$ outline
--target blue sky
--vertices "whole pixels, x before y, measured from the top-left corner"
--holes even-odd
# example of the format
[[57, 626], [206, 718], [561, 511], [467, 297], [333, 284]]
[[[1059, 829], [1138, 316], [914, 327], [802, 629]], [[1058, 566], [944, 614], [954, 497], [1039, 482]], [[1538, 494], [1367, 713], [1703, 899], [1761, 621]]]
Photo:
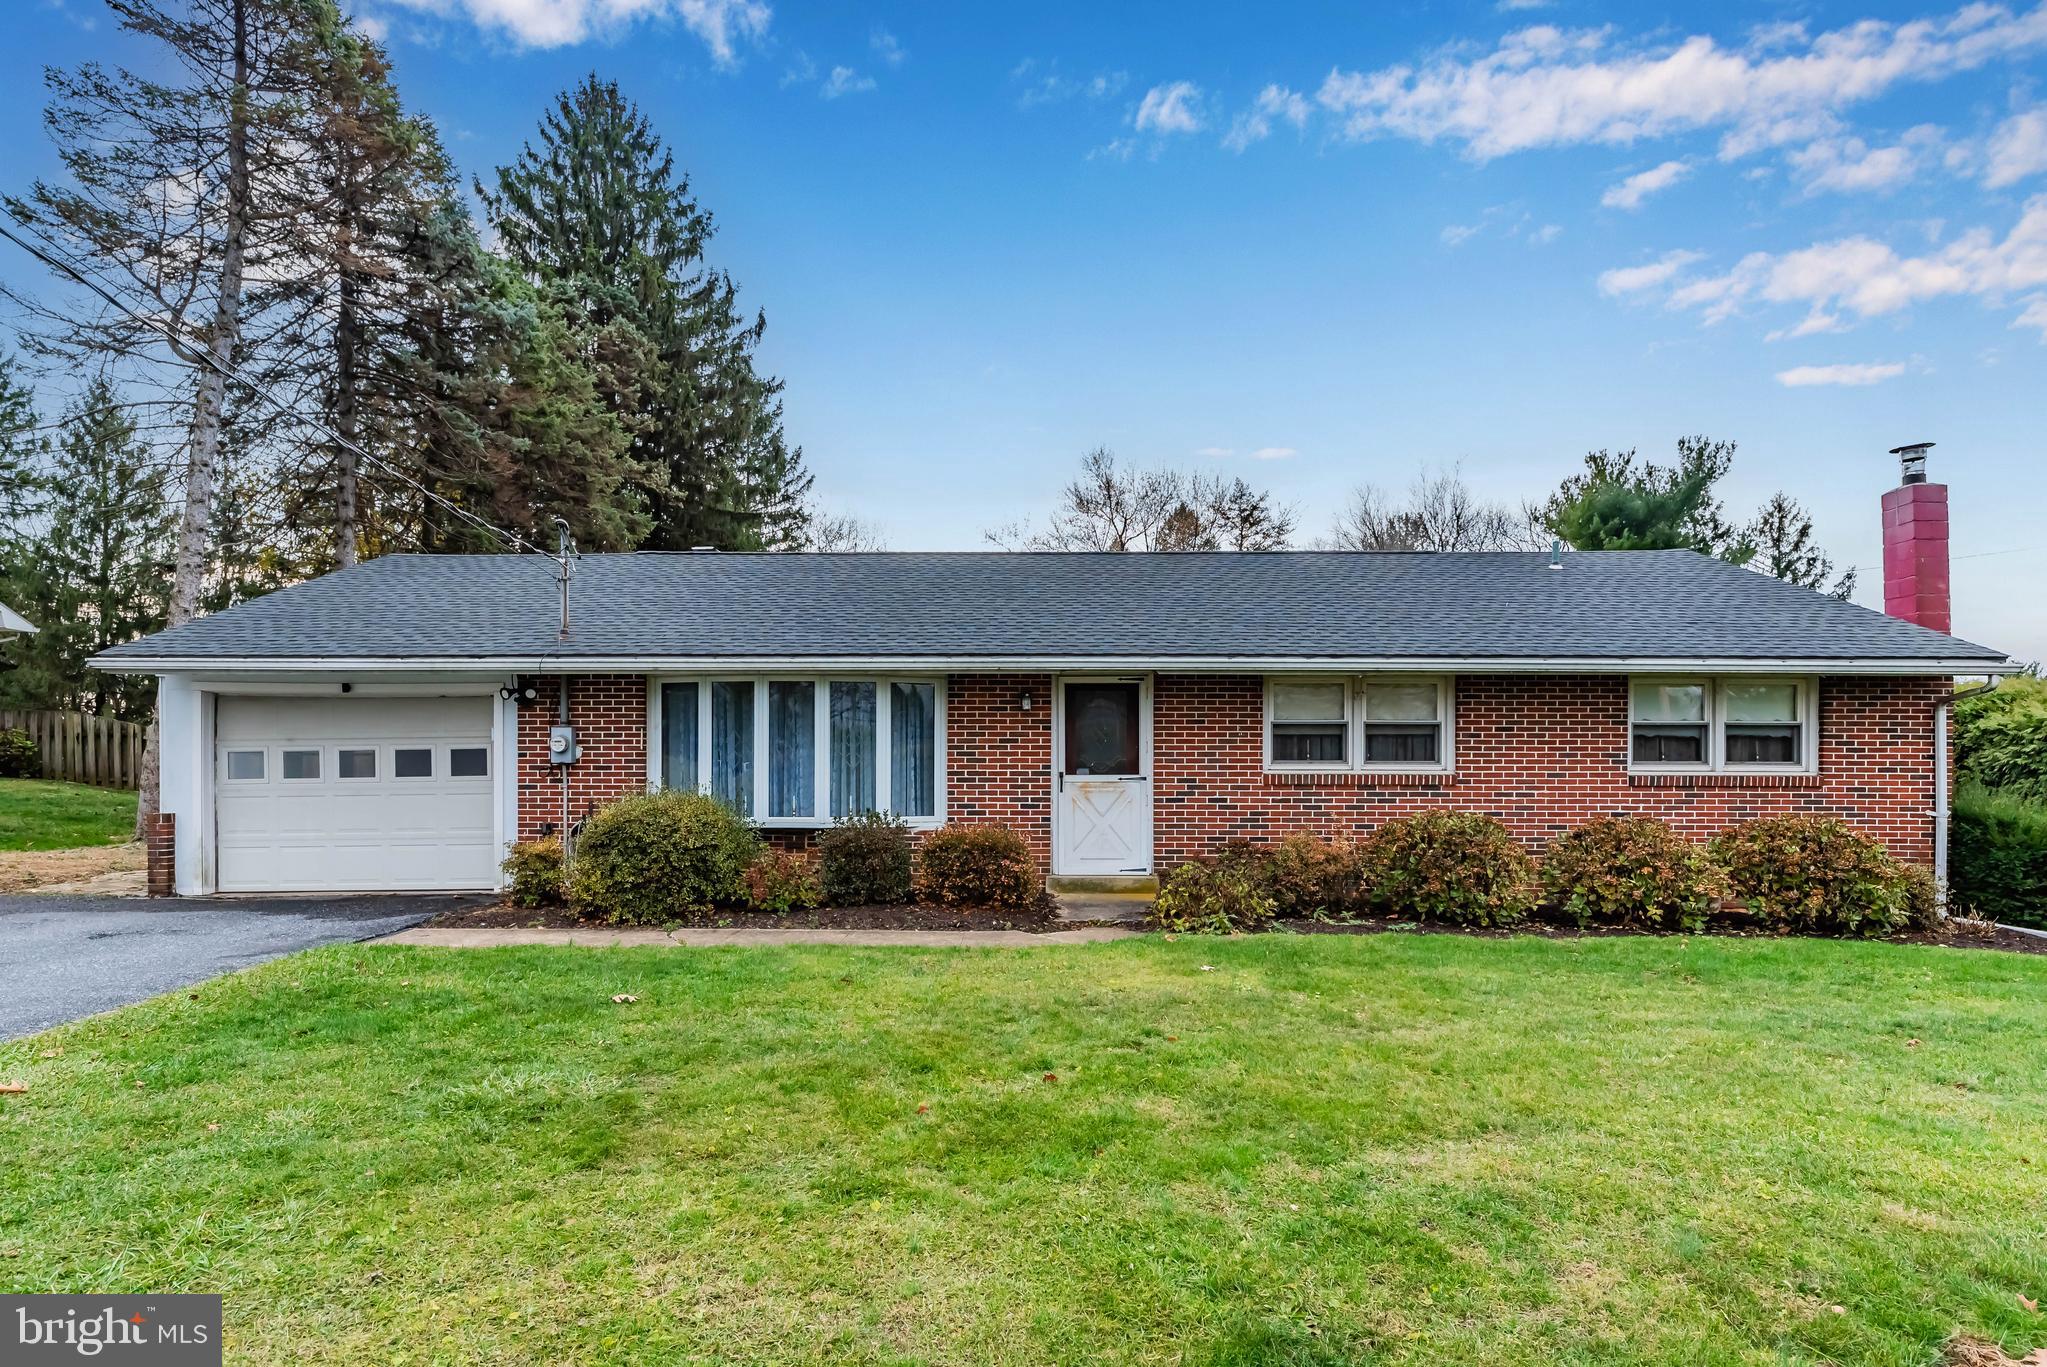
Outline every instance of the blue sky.
[[[1457, 464], [1488, 495], [1515, 501], [1547, 491], [1593, 446], [1667, 454], [1679, 434], [1701, 432], [1741, 442], [1728, 505], [1742, 515], [1779, 487], [1808, 504], [1836, 561], [1866, 566], [1858, 602], [1880, 602], [1878, 495], [1896, 481], [1887, 447], [1934, 439], [1934, 476], [1952, 484], [1957, 632], [2034, 659], [2047, 647], [2047, 5], [1621, 5], [1588, 3], [859, 5], [733, 0], [361, 0], [357, 13], [386, 35], [408, 103], [434, 118], [465, 172], [482, 173], [514, 154], [552, 94], [593, 69], [616, 80], [650, 113], [721, 225], [713, 256], [770, 319], [764, 361], [787, 381], [787, 426], [807, 451], [824, 503], [875, 524], [894, 548], [978, 547], [985, 528], [1045, 512], [1082, 452], [1099, 443], [1140, 464], [1201, 465], [1263, 483], [1296, 508], [1310, 539], [1360, 481], [1403, 487], [1421, 465]], [[10, 188], [51, 164], [38, 124], [40, 67], [129, 52], [90, 0], [36, 0], [13, 14], [0, 100]]]

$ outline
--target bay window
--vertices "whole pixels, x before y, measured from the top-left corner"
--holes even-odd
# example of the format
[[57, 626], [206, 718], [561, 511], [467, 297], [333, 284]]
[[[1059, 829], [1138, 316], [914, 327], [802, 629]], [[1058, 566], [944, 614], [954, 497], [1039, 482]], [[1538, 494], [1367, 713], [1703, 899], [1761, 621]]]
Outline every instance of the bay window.
[[1743, 772], [1748, 771], [1814, 772], [1817, 758], [1817, 687], [1813, 680], [1691, 677], [1631, 678], [1630, 683], [1630, 766], [1645, 771]]
[[1446, 676], [1367, 676], [1357, 677], [1271, 677], [1266, 686], [1266, 764], [1272, 770], [1447, 772], [1451, 767], [1452, 681]]
[[763, 676], [660, 681], [650, 692], [649, 745], [650, 772], [659, 786], [706, 791], [762, 826], [814, 827], [871, 810], [890, 811], [916, 824], [935, 825], [942, 819], [943, 688], [933, 680]]

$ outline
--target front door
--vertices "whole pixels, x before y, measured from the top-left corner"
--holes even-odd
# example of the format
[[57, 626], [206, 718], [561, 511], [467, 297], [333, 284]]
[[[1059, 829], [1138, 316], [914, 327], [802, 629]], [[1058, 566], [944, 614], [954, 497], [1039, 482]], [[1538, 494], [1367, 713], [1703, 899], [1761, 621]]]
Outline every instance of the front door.
[[1068, 875], [1140, 875], [1152, 872], [1149, 685], [1140, 678], [1062, 679], [1056, 730], [1054, 873]]

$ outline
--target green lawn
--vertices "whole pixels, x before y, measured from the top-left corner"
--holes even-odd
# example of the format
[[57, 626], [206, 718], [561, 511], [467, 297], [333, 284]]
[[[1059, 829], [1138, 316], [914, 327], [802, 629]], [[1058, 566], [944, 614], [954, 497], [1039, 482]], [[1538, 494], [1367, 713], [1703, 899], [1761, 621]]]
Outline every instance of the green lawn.
[[2047, 1341], [2047, 1321], [2018, 1302], [2047, 1296], [2047, 958], [1829, 941], [1277, 936], [1028, 949], [448, 950], [346, 947], [301, 956], [0, 1049], [0, 1078], [28, 1080], [26, 1096], [0, 1097], [0, 1278], [11, 1288], [225, 1291], [231, 1362], [1611, 1363], [1930, 1363], [1958, 1329], [2000, 1340], [2016, 1355]]
[[0, 850], [51, 850], [124, 842], [132, 838], [137, 801], [135, 792], [103, 789], [65, 782], [0, 778]]

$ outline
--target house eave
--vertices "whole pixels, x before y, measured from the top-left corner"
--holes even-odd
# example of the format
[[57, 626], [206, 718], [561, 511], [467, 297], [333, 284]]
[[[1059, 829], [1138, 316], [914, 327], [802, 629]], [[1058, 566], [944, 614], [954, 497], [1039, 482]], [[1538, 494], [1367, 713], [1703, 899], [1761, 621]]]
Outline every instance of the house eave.
[[1635, 674], [1639, 673], [1818, 674], [1915, 677], [2008, 674], [2014, 667], [2009, 660], [1975, 657], [1908, 659], [1878, 657], [1540, 656], [1504, 657], [1452, 656], [1353, 657], [1341, 656], [1132, 656], [1071, 654], [978, 656], [906, 655], [844, 656], [487, 656], [467, 657], [173, 656], [98, 656], [87, 662], [94, 669], [117, 674], [268, 674], [292, 672], [322, 674], [692, 674], [844, 671], [882, 673], [1295, 673], [1396, 671], [1512, 674], [1531, 673]]

